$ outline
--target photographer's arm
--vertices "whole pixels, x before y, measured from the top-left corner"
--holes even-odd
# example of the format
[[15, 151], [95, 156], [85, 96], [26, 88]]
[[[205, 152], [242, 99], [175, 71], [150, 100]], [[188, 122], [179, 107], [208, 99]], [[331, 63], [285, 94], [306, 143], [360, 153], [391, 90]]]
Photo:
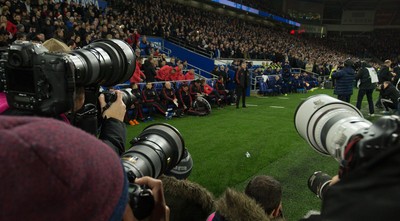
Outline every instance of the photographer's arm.
[[[102, 113], [104, 120], [102, 123], [99, 139], [100, 139], [114, 149], [119, 156], [125, 151], [126, 131], [126, 127], [123, 121], [126, 111], [126, 107], [122, 100], [122, 94], [120, 91], [116, 91], [117, 95], [117, 100], [110, 105], [109, 108], [105, 109]], [[99, 97], [99, 102], [102, 110], [107, 106], [103, 93]]]

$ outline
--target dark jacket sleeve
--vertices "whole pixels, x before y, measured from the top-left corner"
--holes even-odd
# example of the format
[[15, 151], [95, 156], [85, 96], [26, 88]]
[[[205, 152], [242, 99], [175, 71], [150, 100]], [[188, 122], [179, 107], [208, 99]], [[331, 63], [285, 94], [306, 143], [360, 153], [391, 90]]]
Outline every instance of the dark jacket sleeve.
[[332, 78], [335, 79], [342, 77], [344, 75], [344, 71], [342, 70], [337, 71], [332, 73]]
[[240, 82], [239, 73], [240, 69], [238, 69], [235, 74], [235, 82], [236, 84], [240, 84]]
[[378, 75], [379, 83], [383, 83], [385, 81], [391, 81], [392, 77], [391, 72], [390, 72], [388, 67], [384, 67], [379, 71]]
[[197, 93], [201, 93], [199, 92], [195, 89], [195, 85], [194, 84], [190, 84], [189, 91], [190, 95], [195, 97], [197, 94]]
[[395, 104], [393, 105], [397, 105], [394, 107], [397, 107], [399, 97], [399, 93], [395, 87], [393, 86], [392, 85], [389, 89], [388, 94], [389, 92], [389, 99]]
[[360, 80], [363, 76], [364, 72], [363, 71], [364, 68], [360, 69], [357, 73], [355, 77], [355, 80]]
[[112, 118], [109, 118], [103, 121], [99, 137], [102, 141], [108, 145], [120, 156], [125, 152], [126, 132], [126, 127], [124, 123], [116, 119]]

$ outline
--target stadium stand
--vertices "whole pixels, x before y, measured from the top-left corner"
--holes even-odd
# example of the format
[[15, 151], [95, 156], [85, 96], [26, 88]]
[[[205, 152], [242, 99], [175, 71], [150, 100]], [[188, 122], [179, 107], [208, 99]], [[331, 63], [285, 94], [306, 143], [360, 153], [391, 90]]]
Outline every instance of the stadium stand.
[[[1, 12], [0, 45], [6, 46], [15, 40], [23, 38], [34, 41], [41, 42], [50, 38], [55, 38], [64, 42], [72, 49], [80, 48], [97, 39], [108, 38], [124, 39], [135, 49], [140, 50], [139, 55], [147, 57], [152, 56], [155, 60], [156, 70], [160, 69], [168, 61], [172, 60], [153, 48], [145, 36], [157, 36], [167, 39], [179, 39], [185, 46], [203, 51], [219, 58], [228, 58], [237, 60], [223, 66], [228, 68], [226, 86], [229, 91], [233, 89], [232, 77], [237, 69], [238, 61], [242, 59], [261, 59], [270, 62], [260, 65], [249, 64], [252, 76], [252, 90], [260, 89], [260, 94], [284, 94], [294, 92], [303, 92], [319, 85], [324, 79], [315, 80], [319, 76], [329, 76], [332, 71], [336, 69], [345, 58], [374, 58], [378, 61], [389, 58], [396, 63], [400, 41], [398, 31], [377, 31], [360, 36], [352, 37], [333, 36], [332, 38], [317, 38], [305, 35], [300, 36], [290, 35], [287, 29], [280, 26], [272, 27], [257, 23], [252, 23], [246, 20], [188, 6], [173, 1], [151, 0], [116, 0], [107, 2], [108, 6], [104, 8], [98, 8], [95, 1], [86, 1], [85, 4], [74, 2], [46, 1], [2, 1]], [[270, 6], [259, 1], [246, 0], [236, 2], [256, 8], [273, 10]], [[294, 88], [293, 84], [296, 73], [300, 74], [299, 78], [304, 79], [305, 89]], [[214, 86], [217, 75], [210, 75], [213, 79], [206, 79], [209, 85]], [[175, 62], [167, 64], [174, 68], [186, 58], [180, 58]], [[280, 76], [279, 91], [274, 84], [275, 76]], [[261, 81], [262, 75], [271, 75], [270, 81]], [[162, 87], [162, 79], [155, 86], [156, 90], [160, 91]], [[192, 64], [185, 64], [184, 72]], [[376, 67], [376, 62], [370, 62]], [[141, 89], [144, 83], [139, 83]], [[274, 93], [268, 93], [272, 88]], [[314, 72], [315, 76], [309, 74]], [[173, 83], [178, 85], [182, 83]]]

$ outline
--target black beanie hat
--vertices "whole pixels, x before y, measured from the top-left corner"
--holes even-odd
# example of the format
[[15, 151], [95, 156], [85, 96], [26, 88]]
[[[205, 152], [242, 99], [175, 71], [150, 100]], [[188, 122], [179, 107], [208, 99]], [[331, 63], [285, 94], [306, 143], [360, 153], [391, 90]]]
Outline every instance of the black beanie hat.
[[127, 203], [127, 184], [120, 159], [111, 148], [93, 136], [86, 133], [63, 122], [48, 118], [28, 117], [12, 117], [0, 116], [0, 205], [0, 220], [12, 221], [17, 220], [41, 221], [48, 220], [66, 221], [91, 220], [95, 221], [106, 220], [121, 220]]

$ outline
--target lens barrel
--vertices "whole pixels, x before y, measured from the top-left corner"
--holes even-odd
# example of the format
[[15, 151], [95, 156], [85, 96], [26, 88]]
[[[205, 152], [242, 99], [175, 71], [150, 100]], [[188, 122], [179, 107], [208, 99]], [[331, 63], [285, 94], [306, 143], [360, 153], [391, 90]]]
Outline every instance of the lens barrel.
[[125, 82], [131, 77], [136, 67], [135, 56], [133, 49], [124, 41], [116, 39], [102, 39], [93, 42], [90, 44], [80, 49], [69, 52], [65, 58], [69, 71], [73, 73], [77, 85], [84, 86], [94, 85], [111, 86]]
[[350, 104], [326, 95], [322, 94], [309, 97], [298, 106], [294, 117], [295, 127], [300, 136], [307, 141], [314, 150], [324, 155], [329, 155], [335, 158], [339, 163], [344, 159], [344, 149], [349, 140], [355, 133], [361, 129], [369, 127], [372, 123], [363, 118], [362, 113], [357, 108]]
[[125, 170], [128, 175], [128, 179], [144, 176], [148, 176], [156, 178], [165, 172], [170, 170], [178, 164], [183, 157], [185, 148], [184, 141], [179, 131], [174, 127], [168, 124], [162, 123], [151, 125], [145, 128], [140, 135], [131, 142], [133, 146], [123, 154], [122, 159]]
[[324, 194], [327, 190], [331, 181], [332, 177], [327, 174], [320, 171], [317, 171], [312, 174], [308, 180], [308, 186], [310, 190], [314, 193], [321, 199], [323, 199]]
[[[137, 99], [137, 97], [133, 94], [132, 93], [132, 89], [128, 88], [127, 88], [119, 90], [122, 92], [122, 100], [125, 105], [128, 110]], [[116, 101], [117, 99], [117, 94], [113, 91], [105, 91], [101, 93], [104, 95], [106, 104], [107, 103], [112, 103]]]

